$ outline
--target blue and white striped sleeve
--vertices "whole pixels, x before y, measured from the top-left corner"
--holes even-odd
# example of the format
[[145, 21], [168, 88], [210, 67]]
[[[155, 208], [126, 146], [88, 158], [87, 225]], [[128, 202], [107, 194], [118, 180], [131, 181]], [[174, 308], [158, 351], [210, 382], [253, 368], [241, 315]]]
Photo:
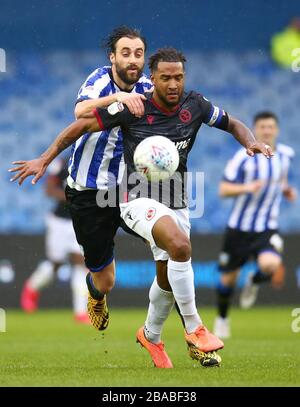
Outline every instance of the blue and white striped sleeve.
[[291, 171], [291, 163], [292, 163], [295, 156], [295, 152], [293, 148], [284, 144], [280, 143], [278, 143], [277, 147], [277, 151], [279, 155], [281, 160], [282, 170], [283, 175], [286, 179], [290, 178], [291, 179], [295, 179], [295, 175], [293, 171]]
[[246, 154], [245, 149], [241, 149], [233, 156], [231, 160], [229, 160], [225, 168], [223, 175], [223, 181], [225, 181], [235, 183], [243, 183], [244, 181], [245, 170], [244, 165], [247, 159], [248, 158]]
[[100, 68], [98, 68], [88, 76], [88, 77], [79, 90], [77, 98], [76, 103], [78, 103], [84, 100], [96, 99], [102, 96], [107, 96], [107, 94], [102, 94], [105, 89], [109, 86], [110, 82], [110, 78], [107, 72]]

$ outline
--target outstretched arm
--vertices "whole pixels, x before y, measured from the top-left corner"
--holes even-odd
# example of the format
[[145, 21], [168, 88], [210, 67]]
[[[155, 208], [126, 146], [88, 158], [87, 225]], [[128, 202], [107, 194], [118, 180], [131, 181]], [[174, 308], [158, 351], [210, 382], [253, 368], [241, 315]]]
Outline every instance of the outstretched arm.
[[256, 140], [256, 138], [248, 127], [240, 121], [231, 116], [226, 112], [222, 109], [212, 104], [211, 102], [201, 95], [198, 95], [198, 100], [199, 106], [203, 114], [203, 120], [208, 126], [217, 128], [226, 131], [234, 136], [238, 142], [246, 148], [246, 151], [249, 156], [253, 156], [257, 153], [261, 153], [268, 158], [272, 156], [273, 154], [271, 147], [267, 145]]
[[85, 133], [90, 132], [99, 131], [99, 125], [97, 120], [93, 114], [90, 114], [85, 117], [74, 122], [61, 132], [50, 146], [39, 158], [28, 161], [15, 161], [11, 164], [17, 166], [8, 170], [16, 173], [11, 180], [12, 181], [18, 180], [20, 186], [26, 178], [33, 175], [32, 184], [35, 184], [44, 174], [50, 163], [64, 150], [72, 144]]
[[271, 147], [261, 142], [257, 141], [250, 129], [240, 121], [228, 115], [228, 122], [227, 131], [235, 137], [238, 142], [246, 148], [246, 152], [249, 156], [253, 156], [257, 153], [261, 153], [269, 159], [273, 154]]
[[237, 183], [225, 181], [221, 181], [220, 185], [219, 186], [219, 195], [223, 198], [239, 196], [239, 195], [246, 194], [251, 193], [249, 194], [254, 194], [258, 192], [262, 189], [264, 185], [264, 181], [260, 180], [256, 180], [248, 183]]

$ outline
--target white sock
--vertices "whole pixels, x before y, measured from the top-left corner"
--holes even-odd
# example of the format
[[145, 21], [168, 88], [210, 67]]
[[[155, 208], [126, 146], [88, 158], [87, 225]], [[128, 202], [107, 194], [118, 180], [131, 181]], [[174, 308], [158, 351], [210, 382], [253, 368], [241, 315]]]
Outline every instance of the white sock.
[[71, 285], [73, 300], [73, 309], [75, 314], [82, 314], [87, 312], [87, 304], [88, 292], [86, 284], [86, 280], [87, 269], [82, 265], [74, 265], [72, 268], [71, 281]]
[[157, 282], [156, 276], [149, 291], [149, 295], [150, 305], [149, 303], [147, 318], [145, 324], [145, 335], [148, 340], [153, 343], [159, 343], [161, 340], [161, 334], [164, 323], [168, 317], [173, 307], [174, 303], [174, 297], [172, 292], [166, 291], [160, 288]]
[[34, 290], [39, 291], [47, 286], [53, 281], [55, 273], [54, 274], [54, 269], [53, 265], [50, 261], [46, 260], [42, 262], [41, 262], [36, 269], [31, 275], [28, 280], [27, 283], [30, 288]]
[[191, 259], [185, 262], [177, 262], [170, 259], [168, 261], [168, 276], [169, 282], [172, 288], [173, 294], [185, 323], [185, 328], [188, 333], [194, 332], [202, 323], [201, 319], [197, 311], [195, 299], [194, 275], [191, 263]]

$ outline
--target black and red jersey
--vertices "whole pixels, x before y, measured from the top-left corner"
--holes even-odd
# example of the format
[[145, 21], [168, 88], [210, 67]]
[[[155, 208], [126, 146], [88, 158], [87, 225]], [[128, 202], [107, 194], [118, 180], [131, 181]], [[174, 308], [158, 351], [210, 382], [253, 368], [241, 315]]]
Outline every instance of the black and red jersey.
[[[144, 184], [143, 193], [136, 194], [136, 178], [133, 183], [130, 181], [131, 175], [136, 172], [133, 160], [134, 152], [137, 146], [143, 139], [153, 136], [163, 136], [168, 138], [174, 142], [178, 150], [180, 159], [179, 165], [176, 173], [172, 176], [171, 180], [160, 182], [159, 189], [159, 195], [151, 197], [163, 203], [172, 208], [181, 208], [187, 206], [187, 197], [185, 183], [183, 182], [187, 169], [187, 162], [188, 156], [202, 123], [222, 129], [227, 131], [228, 123], [228, 116], [225, 111], [215, 106], [201, 95], [193, 91], [183, 94], [178, 105], [170, 112], [163, 109], [154, 101], [150, 93], [146, 94], [145, 109], [145, 114], [140, 119], [130, 113], [129, 109], [125, 105], [123, 110], [115, 113], [110, 109], [104, 109], [98, 108], [93, 111], [98, 121], [101, 130], [113, 128], [117, 126], [121, 127], [123, 135], [123, 143], [124, 157], [127, 170], [123, 184], [126, 183], [129, 200], [143, 196], [149, 197], [150, 185], [141, 177], [139, 182]], [[169, 190], [170, 194], [165, 193]]]

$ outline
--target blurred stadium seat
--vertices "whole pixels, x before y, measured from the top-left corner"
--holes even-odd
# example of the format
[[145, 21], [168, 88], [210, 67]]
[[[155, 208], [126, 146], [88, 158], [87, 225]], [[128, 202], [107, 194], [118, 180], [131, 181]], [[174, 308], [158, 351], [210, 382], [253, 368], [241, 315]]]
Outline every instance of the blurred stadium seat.
[[[1, 92], [0, 129], [0, 188], [6, 193], [0, 195], [0, 233], [16, 232], [39, 233], [44, 229], [44, 216], [52, 203], [43, 195], [42, 184], [32, 187], [27, 181], [20, 191], [15, 184], [9, 184], [9, 175], [6, 171], [13, 160], [33, 158], [42, 152], [60, 130], [73, 120], [73, 107], [77, 92], [83, 80], [98, 66], [105, 63], [105, 56], [95, 52], [66, 52], [61, 51], [42, 54], [19, 54], [10, 64], [7, 75], [0, 77]], [[277, 68], [265, 53], [235, 53], [231, 52], [197, 53], [188, 53], [187, 88], [197, 90], [218, 105], [245, 122], [250, 126], [253, 115], [261, 109], [274, 110], [280, 119], [281, 133], [279, 140], [292, 146], [299, 157], [300, 149], [298, 114], [300, 103], [299, 87], [300, 77], [294, 73]], [[196, 170], [205, 172], [205, 212], [202, 218], [192, 220], [194, 233], [220, 232], [224, 227], [230, 206], [229, 202], [220, 201], [217, 195], [218, 185], [225, 163], [238, 147], [237, 143], [229, 136], [203, 126], [190, 157], [190, 170]], [[284, 203], [281, 218], [282, 230], [286, 232], [300, 231], [299, 203], [291, 205]], [[289, 95], [283, 99], [283, 95]]]

